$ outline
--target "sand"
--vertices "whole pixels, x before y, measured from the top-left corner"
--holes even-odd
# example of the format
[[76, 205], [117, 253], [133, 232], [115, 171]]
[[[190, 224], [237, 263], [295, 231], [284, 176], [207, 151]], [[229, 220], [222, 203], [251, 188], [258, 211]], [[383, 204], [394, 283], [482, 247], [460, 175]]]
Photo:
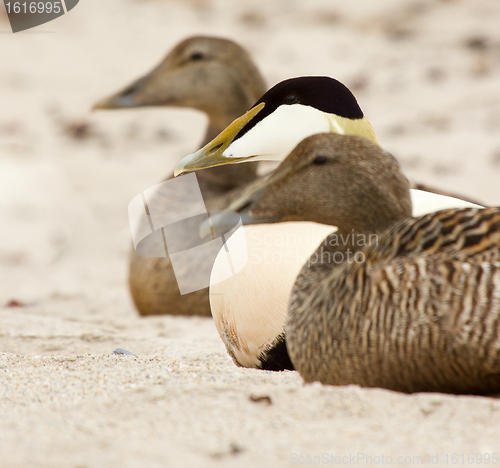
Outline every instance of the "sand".
[[[500, 204], [500, 4], [497, 0], [338, 1], [300, 0], [252, 1], [82, 0], [75, 9], [60, 19], [25, 33], [11, 34], [0, 4], [0, 338], [0, 467], [173, 467], [326, 465], [405, 466], [428, 464], [471, 466], [500, 451], [500, 401], [491, 398], [430, 394], [404, 395], [379, 389], [329, 388], [317, 384], [305, 386], [295, 372], [272, 373], [236, 367], [228, 356], [210, 319], [174, 317], [138, 318], [126, 287], [127, 259], [130, 241], [126, 205], [137, 193], [155, 184], [182, 157], [198, 147], [204, 132], [205, 117], [193, 110], [149, 109], [109, 113], [89, 111], [92, 104], [152, 68], [175, 43], [192, 34], [216, 34], [236, 40], [249, 49], [270, 85], [291, 76], [321, 74], [335, 77], [351, 87], [385, 147], [398, 157], [410, 179], [468, 196], [487, 204]], [[111, 355], [115, 348], [123, 348], [137, 355]]]

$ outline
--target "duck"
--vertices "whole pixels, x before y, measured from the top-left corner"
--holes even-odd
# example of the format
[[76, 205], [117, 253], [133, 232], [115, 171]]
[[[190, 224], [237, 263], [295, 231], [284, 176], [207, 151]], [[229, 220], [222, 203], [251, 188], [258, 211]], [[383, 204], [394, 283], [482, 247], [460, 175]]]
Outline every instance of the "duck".
[[[286, 344], [285, 321], [293, 285], [304, 263], [315, 251], [324, 238], [335, 231], [335, 226], [290, 219], [286, 223], [257, 225], [248, 218], [248, 213], [265, 186], [265, 178], [260, 178], [247, 186], [243, 194], [227, 207], [227, 211], [237, 211], [241, 216], [246, 244], [226, 242], [226, 248], [219, 252], [212, 269], [209, 295], [212, 314], [217, 329], [235, 365], [274, 371], [293, 370], [294, 366], [289, 356]], [[359, 136], [379, 147], [380, 143], [374, 130], [351, 91], [339, 81], [327, 76], [309, 76], [286, 79], [271, 88], [241, 117], [236, 120], [202, 149], [182, 159], [174, 169], [177, 176], [206, 168], [266, 160], [282, 161], [303, 139], [318, 133]], [[414, 217], [446, 208], [475, 207], [479, 205], [449, 196], [411, 189]], [[228, 251], [234, 253], [245, 248], [248, 259], [246, 266], [234, 275], [227, 274]], [[226, 223], [224, 216], [216, 215], [210, 219], [209, 229], [223, 229]], [[309, 196], [308, 188], [300, 185], [295, 188], [298, 195]], [[202, 226], [199, 231], [206, 234], [207, 228]]]
[[500, 392], [500, 207], [447, 209], [415, 217], [409, 183], [392, 155], [366, 139], [329, 133], [313, 135], [303, 140], [267, 180], [266, 187], [248, 214], [255, 223], [284, 222], [290, 219], [329, 224], [337, 227], [336, 232], [328, 236], [303, 266], [293, 285], [285, 324], [287, 349], [292, 363], [306, 383], [319, 382], [328, 385], [358, 385], [362, 387], [378, 387], [406, 393], [427, 392], [488, 395]]
[[[94, 105], [94, 109], [119, 109], [152, 106], [185, 107], [196, 109], [208, 115], [208, 125], [203, 144], [209, 142], [236, 118], [245, 112], [266, 90], [265, 81], [247, 51], [231, 40], [212, 36], [194, 36], [184, 40], [174, 47], [154, 69], [116, 93], [101, 100]], [[175, 315], [193, 315], [210, 316], [208, 287], [182, 295], [175, 276], [170, 257], [151, 257], [141, 256], [132, 248], [129, 264], [129, 288], [136, 308], [141, 316], [168, 314]], [[240, 189], [257, 178], [257, 163], [249, 165], [220, 167], [197, 173], [197, 180], [207, 209], [212, 210], [224, 207], [240, 194]], [[169, 209], [171, 202], [167, 197], [157, 203], [160, 211]], [[174, 174], [168, 174], [163, 180], [170, 180]], [[209, 260], [197, 258], [197, 262]]]

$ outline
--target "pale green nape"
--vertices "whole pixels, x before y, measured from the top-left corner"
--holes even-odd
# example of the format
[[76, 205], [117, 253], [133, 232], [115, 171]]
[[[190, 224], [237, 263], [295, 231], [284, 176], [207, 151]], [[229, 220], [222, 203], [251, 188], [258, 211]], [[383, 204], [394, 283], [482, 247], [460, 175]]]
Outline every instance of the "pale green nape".
[[334, 114], [330, 114], [330, 128], [332, 133], [343, 135], [359, 136], [368, 139], [380, 147], [381, 145], [375, 132], [372, 126], [366, 117], [359, 119], [352, 119], [339, 116]]

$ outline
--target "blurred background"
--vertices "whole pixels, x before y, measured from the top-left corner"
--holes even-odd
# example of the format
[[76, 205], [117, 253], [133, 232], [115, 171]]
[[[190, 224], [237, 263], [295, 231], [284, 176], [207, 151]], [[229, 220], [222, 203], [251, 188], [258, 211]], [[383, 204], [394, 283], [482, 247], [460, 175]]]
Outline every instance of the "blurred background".
[[[195, 33], [231, 38], [249, 51], [270, 86], [289, 77], [303, 75], [330, 75], [350, 87], [378, 134], [383, 146], [399, 159], [409, 179], [467, 196], [487, 204], [500, 204], [500, 4], [499, 0], [352, 0], [255, 0], [248, 2], [224, 0], [81, 0], [76, 8], [59, 19], [26, 32], [11, 34], [3, 3], [0, 7], [0, 294], [4, 324], [12, 320], [6, 309], [29, 304], [24, 320], [11, 326], [11, 335], [3, 338], [1, 351], [28, 352], [33, 348], [13, 337], [30, 321], [43, 322], [43, 316], [77, 317], [96, 321], [105, 316], [114, 321], [135, 314], [126, 289], [127, 258], [130, 242], [127, 215], [127, 203], [141, 191], [157, 183], [181, 157], [200, 147], [207, 119], [199, 112], [183, 109], [147, 109], [92, 112], [91, 107], [98, 100], [123, 87], [155, 66], [178, 42]], [[44, 342], [41, 350], [52, 351]]]

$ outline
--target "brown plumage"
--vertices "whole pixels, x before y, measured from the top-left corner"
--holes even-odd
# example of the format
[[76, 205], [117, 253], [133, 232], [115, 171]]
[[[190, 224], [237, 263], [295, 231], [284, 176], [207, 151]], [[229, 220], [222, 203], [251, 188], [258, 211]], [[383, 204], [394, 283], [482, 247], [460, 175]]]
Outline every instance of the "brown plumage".
[[[118, 93], [99, 102], [94, 107], [98, 109], [111, 109], [150, 106], [173, 106], [194, 108], [206, 113], [210, 120], [203, 144], [211, 140], [236, 118], [245, 112], [265, 91], [265, 84], [259, 72], [246, 51], [232, 41], [211, 37], [197, 36], [185, 40], [176, 46], [156, 68]], [[129, 284], [136, 307], [141, 315], [164, 314], [210, 315], [208, 288], [181, 296], [169, 258], [142, 257], [132, 250], [130, 263]], [[241, 194], [242, 187], [257, 178], [257, 163], [233, 165], [197, 172], [197, 176], [207, 209], [223, 209]], [[170, 201], [165, 198], [164, 205], [168, 209]]]
[[[292, 362], [306, 382], [317, 381], [333, 385], [356, 384], [367, 387], [381, 387], [405, 392], [434, 391], [454, 393], [487, 394], [500, 391], [500, 208], [474, 209], [450, 209], [410, 219], [409, 186], [393, 157], [368, 141], [357, 138], [325, 134], [310, 137], [302, 142], [275, 172], [267, 190], [250, 214], [258, 218], [300, 219], [338, 225], [338, 231], [328, 236], [301, 271], [293, 288], [286, 326], [287, 346]], [[301, 196], [296, 195], [299, 180]]]

